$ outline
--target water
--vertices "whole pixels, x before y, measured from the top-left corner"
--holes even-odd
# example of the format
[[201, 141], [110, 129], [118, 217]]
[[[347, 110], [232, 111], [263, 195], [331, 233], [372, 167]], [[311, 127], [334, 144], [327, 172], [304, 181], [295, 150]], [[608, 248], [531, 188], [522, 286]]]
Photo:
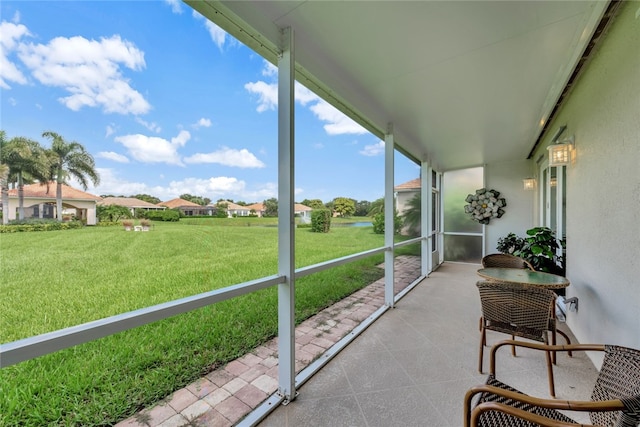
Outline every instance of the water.
[[333, 224], [330, 226], [335, 227], [333, 226], [340, 227], [365, 227], [372, 226], [372, 222], [356, 222], [352, 223], [349, 223]]

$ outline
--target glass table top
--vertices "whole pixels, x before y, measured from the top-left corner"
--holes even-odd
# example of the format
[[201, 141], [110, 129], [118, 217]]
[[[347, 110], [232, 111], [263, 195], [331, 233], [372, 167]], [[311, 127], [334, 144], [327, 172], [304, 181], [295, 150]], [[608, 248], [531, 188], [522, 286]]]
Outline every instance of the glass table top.
[[559, 289], [567, 287], [570, 283], [566, 277], [548, 273], [528, 270], [529, 269], [505, 268], [482, 268], [477, 271], [478, 275], [488, 280], [501, 281], [512, 283], [526, 284], [535, 286], [539, 286], [551, 289]]

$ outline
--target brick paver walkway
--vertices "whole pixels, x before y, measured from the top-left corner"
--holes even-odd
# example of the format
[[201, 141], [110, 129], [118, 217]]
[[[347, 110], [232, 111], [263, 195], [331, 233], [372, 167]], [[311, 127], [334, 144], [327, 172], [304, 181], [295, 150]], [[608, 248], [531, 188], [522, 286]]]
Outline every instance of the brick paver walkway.
[[[245, 355], [174, 393], [153, 407], [144, 410], [132, 417], [119, 423], [115, 427], [135, 427], [232, 426], [243, 418], [278, 389], [277, 337]], [[296, 327], [295, 336], [296, 371], [298, 373], [384, 304], [384, 277], [308, 319]], [[396, 294], [420, 276], [420, 258], [413, 256], [400, 256], [395, 259], [394, 287]]]

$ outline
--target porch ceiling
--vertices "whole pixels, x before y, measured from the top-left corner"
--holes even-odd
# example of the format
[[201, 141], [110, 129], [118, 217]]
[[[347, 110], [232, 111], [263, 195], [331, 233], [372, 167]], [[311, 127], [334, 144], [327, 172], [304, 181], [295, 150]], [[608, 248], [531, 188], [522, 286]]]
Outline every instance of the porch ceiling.
[[397, 148], [418, 160], [429, 160], [441, 171], [496, 162], [526, 159], [608, 5], [608, 1], [331, 1], [185, 1], [195, 9], [272, 62], [276, 62], [280, 36], [277, 28], [292, 27], [295, 33], [295, 51], [297, 79], [381, 138], [392, 122]]

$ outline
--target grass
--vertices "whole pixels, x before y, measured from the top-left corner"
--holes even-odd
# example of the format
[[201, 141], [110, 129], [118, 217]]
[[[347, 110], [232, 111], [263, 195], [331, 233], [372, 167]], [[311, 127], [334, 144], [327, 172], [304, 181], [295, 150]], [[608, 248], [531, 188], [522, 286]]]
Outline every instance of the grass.
[[[121, 227], [89, 227], [76, 230], [7, 234], [0, 235], [0, 262], [1, 268], [0, 331], [3, 343], [273, 274], [277, 272], [277, 229], [273, 227], [246, 226], [232, 220], [192, 219], [174, 223], [155, 223], [152, 232], [124, 232]], [[247, 352], [277, 334], [277, 289], [271, 288], [5, 368], [0, 371], [0, 426], [74, 425], [93, 426], [112, 425], [149, 406], [221, 365]], [[382, 254], [306, 277], [296, 282], [296, 322], [300, 321], [381, 277], [383, 273], [376, 265], [382, 261]], [[311, 233], [308, 228], [296, 231], [296, 267], [305, 266], [383, 245], [383, 236], [373, 234], [370, 227], [339, 227], [326, 234]]]

